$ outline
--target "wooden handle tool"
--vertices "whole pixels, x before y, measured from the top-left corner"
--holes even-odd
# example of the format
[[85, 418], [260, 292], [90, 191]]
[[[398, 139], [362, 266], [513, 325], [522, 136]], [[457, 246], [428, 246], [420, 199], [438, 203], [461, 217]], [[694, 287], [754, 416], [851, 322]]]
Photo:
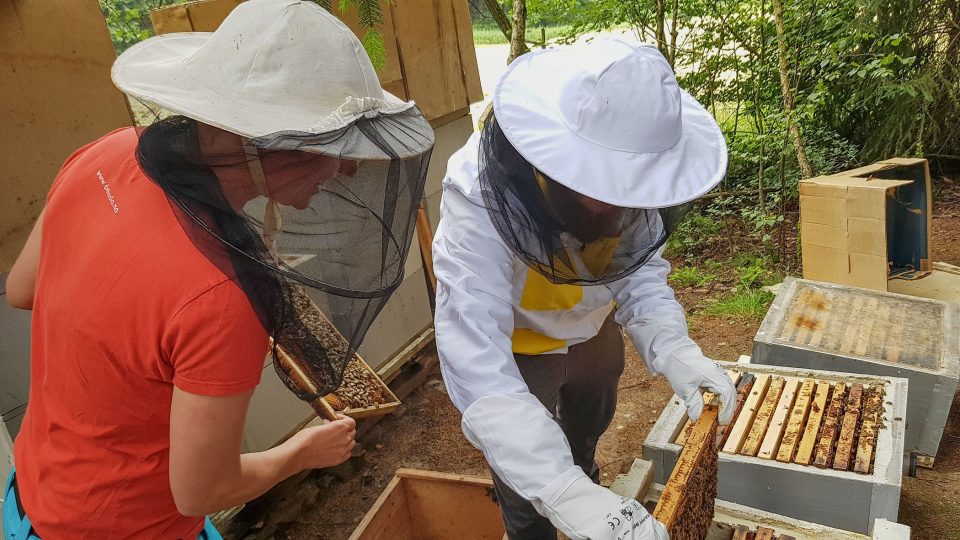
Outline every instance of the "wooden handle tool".
[[[317, 394], [317, 388], [310, 380], [307, 373], [300, 361], [290, 354], [280, 345], [275, 345], [277, 353], [277, 357], [283, 370], [289, 374], [294, 383], [301, 391], [313, 394]], [[319, 417], [329, 421], [334, 421], [338, 419], [337, 414], [323, 396], [320, 396], [311, 401], [310, 404]]]

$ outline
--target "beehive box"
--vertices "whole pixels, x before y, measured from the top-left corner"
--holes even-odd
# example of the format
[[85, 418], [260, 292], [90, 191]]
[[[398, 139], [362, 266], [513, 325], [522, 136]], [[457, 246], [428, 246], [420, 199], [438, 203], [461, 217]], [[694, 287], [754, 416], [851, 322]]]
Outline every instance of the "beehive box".
[[755, 338], [752, 360], [755, 364], [775, 365], [899, 377], [909, 379], [904, 449], [907, 453], [915, 451], [922, 455], [921, 464], [932, 465], [960, 378], [960, 308], [957, 304], [903, 295], [797, 279], [787, 278], [781, 287]]
[[[757, 509], [853, 532], [868, 533], [875, 519], [897, 520], [903, 462], [903, 436], [907, 383], [906, 379], [782, 367], [721, 363], [739, 384], [746, 378], [749, 390], [740, 385], [739, 412], [729, 427], [717, 431], [721, 445], [717, 492], [720, 499]], [[684, 403], [674, 395], [642, 445], [644, 458], [653, 462], [654, 482], [665, 484], [678, 459], [687, 418]], [[860, 402], [850, 398], [851, 394], [859, 394]]]
[[490, 479], [409, 469], [400, 469], [352, 534], [349, 540], [501, 540], [505, 533], [499, 507], [493, 499], [493, 484]]
[[[704, 540], [910, 540], [910, 530], [907, 526], [881, 519], [874, 521], [869, 534], [846, 531], [751, 508], [721, 500], [716, 500], [714, 517], [712, 525]], [[653, 483], [644, 500], [645, 506], [649, 507], [658, 502], [665, 486]]]

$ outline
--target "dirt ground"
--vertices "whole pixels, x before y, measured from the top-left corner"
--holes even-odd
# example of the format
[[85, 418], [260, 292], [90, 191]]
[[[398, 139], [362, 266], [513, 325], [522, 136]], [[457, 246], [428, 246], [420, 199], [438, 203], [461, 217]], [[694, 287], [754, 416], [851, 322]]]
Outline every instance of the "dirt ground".
[[[344, 480], [319, 472], [304, 480], [320, 487], [317, 502], [271, 534], [278, 539], [346, 539], [387, 484], [397, 468], [408, 467], [485, 476], [489, 473], [482, 455], [465, 440], [459, 428], [460, 415], [450, 402], [439, 377], [434, 377], [409, 397], [397, 412], [383, 420], [365, 442], [364, 464], [356, 474]], [[934, 470], [920, 470], [917, 478], [904, 477], [899, 521], [911, 526], [915, 540], [960, 538], [960, 402], [954, 404]], [[641, 454], [643, 440], [672, 394], [666, 380], [650, 378], [634, 350], [628, 346], [626, 370], [620, 384], [619, 405], [611, 427], [601, 440], [598, 455], [603, 483], [609, 484], [620, 470]], [[679, 290], [678, 297], [690, 314], [691, 334], [707, 355], [724, 360], [736, 360], [740, 354], [749, 354], [759, 322], [731, 320], [697, 314], [698, 308], [717, 291]], [[934, 221], [934, 260], [960, 265], [960, 181], [939, 192]], [[255, 528], [250, 538], [259, 537]]]

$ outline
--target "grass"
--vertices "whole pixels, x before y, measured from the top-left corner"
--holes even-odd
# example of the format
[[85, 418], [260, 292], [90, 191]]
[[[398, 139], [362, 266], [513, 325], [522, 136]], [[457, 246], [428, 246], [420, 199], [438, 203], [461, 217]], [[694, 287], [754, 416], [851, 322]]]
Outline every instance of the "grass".
[[[474, 44], [479, 45], [508, 44], [508, 40], [503, 34], [498, 26], [486, 24], [475, 24], [473, 28]], [[549, 41], [565, 34], [571, 27], [562, 24], [557, 26], [549, 26], [543, 27], [546, 32], [546, 39]], [[532, 28], [528, 27], [526, 34], [527, 41], [539, 43], [542, 38], [541, 27], [536, 27]]]
[[754, 320], [762, 320], [774, 298], [774, 294], [764, 289], [739, 289], [730, 295], [722, 298], [700, 311], [701, 314], [721, 317]]
[[712, 273], [706, 272], [695, 266], [685, 266], [674, 269], [668, 278], [670, 283], [678, 287], [700, 287], [712, 280], [716, 279], [717, 275]]

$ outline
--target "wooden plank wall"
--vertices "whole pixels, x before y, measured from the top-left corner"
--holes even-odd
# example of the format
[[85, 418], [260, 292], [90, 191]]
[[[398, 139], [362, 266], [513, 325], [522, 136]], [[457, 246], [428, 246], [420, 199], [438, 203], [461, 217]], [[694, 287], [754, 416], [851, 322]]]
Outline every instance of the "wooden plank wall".
[[[384, 19], [381, 29], [383, 35], [387, 64], [377, 74], [385, 90], [401, 98], [414, 100], [435, 128], [468, 114], [470, 104], [483, 99], [467, 0], [382, 0]], [[167, 7], [152, 11], [150, 15], [156, 33], [192, 31], [213, 31], [241, 0], [205, 0], [187, 4]], [[355, 5], [345, 13], [336, 10], [336, 15], [362, 39], [365, 30], [359, 24]]]
[[0, 192], [0, 272], [9, 271], [45, 203], [48, 190], [63, 163], [74, 151], [115, 129], [132, 124], [126, 98], [111, 84], [110, 69], [116, 57], [102, 13], [97, 3], [62, 0], [0, 0], [0, 97], [0, 116], [5, 127], [0, 140]]

